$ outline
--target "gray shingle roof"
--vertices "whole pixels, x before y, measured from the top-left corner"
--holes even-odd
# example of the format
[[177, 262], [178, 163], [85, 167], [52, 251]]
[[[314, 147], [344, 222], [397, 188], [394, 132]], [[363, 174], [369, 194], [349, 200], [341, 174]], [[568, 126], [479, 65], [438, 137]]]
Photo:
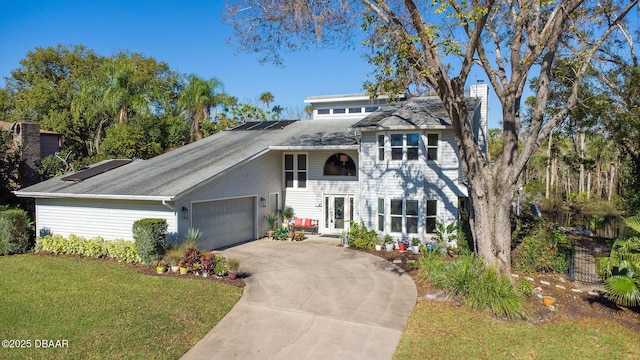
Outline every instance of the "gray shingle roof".
[[107, 172], [78, 182], [64, 181], [59, 177], [39, 183], [16, 192], [17, 196], [34, 197], [56, 196], [61, 197], [94, 197], [136, 199], [162, 199], [169, 200], [185, 192], [196, 188], [209, 179], [240, 163], [266, 152], [271, 146], [282, 147], [309, 147], [347, 145], [357, 145], [355, 136], [351, 127], [355, 120], [324, 120], [298, 121], [281, 129], [276, 130], [224, 131], [148, 160], [138, 160]]
[[[451, 123], [442, 101], [437, 97], [426, 97], [422, 98], [414, 98], [404, 101], [396, 102], [385, 105], [370, 115], [355, 124], [353, 128], [374, 128], [379, 129], [412, 128], [436, 128], [451, 127]], [[467, 98], [467, 104], [471, 118], [475, 108], [479, 103], [479, 99]]]

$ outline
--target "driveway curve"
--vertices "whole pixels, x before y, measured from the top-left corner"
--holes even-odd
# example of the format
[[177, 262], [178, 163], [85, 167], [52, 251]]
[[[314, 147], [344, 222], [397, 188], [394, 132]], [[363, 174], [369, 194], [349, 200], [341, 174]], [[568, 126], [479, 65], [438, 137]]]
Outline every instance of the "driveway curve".
[[184, 359], [391, 359], [399, 342], [406, 322], [416, 302], [416, 288], [410, 277], [399, 268], [376, 256], [340, 247], [335, 239], [313, 238], [302, 242], [287, 242], [259, 240], [224, 250], [223, 255], [240, 259], [242, 272], [248, 274], [243, 296], [230, 312], [200, 341], [184, 355]]

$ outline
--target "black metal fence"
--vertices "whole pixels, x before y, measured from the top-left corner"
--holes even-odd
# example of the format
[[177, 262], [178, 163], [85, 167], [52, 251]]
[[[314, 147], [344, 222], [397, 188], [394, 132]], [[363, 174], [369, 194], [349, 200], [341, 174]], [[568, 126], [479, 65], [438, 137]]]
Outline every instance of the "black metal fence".
[[569, 281], [587, 285], [602, 285], [603, 282], [597, 271], [596, 262], [596, 258], [610, 255], [609, 254], [609, 250], [606, 246], [593, 241], [584, 240], [580, 241], [574, 241], [575, 251], [574, 255], [571, 260], [569, 268]]

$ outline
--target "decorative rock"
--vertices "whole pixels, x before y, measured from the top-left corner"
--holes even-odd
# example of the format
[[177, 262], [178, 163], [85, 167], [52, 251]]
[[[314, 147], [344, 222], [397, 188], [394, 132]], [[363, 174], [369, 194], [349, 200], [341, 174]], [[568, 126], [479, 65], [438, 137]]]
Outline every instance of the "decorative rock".
[[565, 282], [567, 281], [563, 278], [561, 277], [560, 276], [559, 280], [564, 283]]
[[541, 299], [543, 298], [543, 295], [541, 293], [537, 293], [536, 296]]
[[548, 281], [540, 280], [540, 284], [541, 283], [545, 285], [550, 285], [550, 283]]
[[541, 287], [537, 287], [533, 290], [537, 292], [542, 292], [542, 288]]
[[548, 309], [553, 312], [557, 311], [556, 310], [556, 307], [554, 305], [550, 305], [549, 307], [548, 305]]
[[403, 261], [399, 259], [395, 259], [394, 261], [393, 259], [393, 264], [401, 264], [402, 262]]
[[511, 273], [513, 274], [510, 275], [514, 278], [519, 278], [519, 275]]
[[535, 281], [534, 279], [530, 277], [528, 277], [524, 278], [532, 282], [536, 282]]
[[589, 295], [598, 296], [600, 295], [599, 292], [595, 291], [589, 291], [588, 293]]
[[555, 287], [558, 288], [563, 289], [567, 289], [563, 286], [561, 285], [557, 285], [556, 283]]
[[572, 288], [571, 291], [578, 293], [582, 293], [582, 290], [578, 289], [576, 289]]

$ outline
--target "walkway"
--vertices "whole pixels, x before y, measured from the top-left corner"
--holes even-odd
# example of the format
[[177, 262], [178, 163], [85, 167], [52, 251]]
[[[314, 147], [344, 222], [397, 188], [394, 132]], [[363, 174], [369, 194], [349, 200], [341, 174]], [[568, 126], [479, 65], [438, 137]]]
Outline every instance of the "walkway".
[[193, 348], [184, 355], [184, 359], [391, 359], [398, 344], [406, 322], [416, 302], [416, 289], [411, 278], [395, 266], [378, 257], [350, 249], [339, 248], [337, 239], [326, 239], [317, 237], [301, 242], [288, 242], [259, 240], [222, 251], [226, 257], [235, 257], [241, 260], [241, 271], [248, 273], [244, 295], [231, 311]]

